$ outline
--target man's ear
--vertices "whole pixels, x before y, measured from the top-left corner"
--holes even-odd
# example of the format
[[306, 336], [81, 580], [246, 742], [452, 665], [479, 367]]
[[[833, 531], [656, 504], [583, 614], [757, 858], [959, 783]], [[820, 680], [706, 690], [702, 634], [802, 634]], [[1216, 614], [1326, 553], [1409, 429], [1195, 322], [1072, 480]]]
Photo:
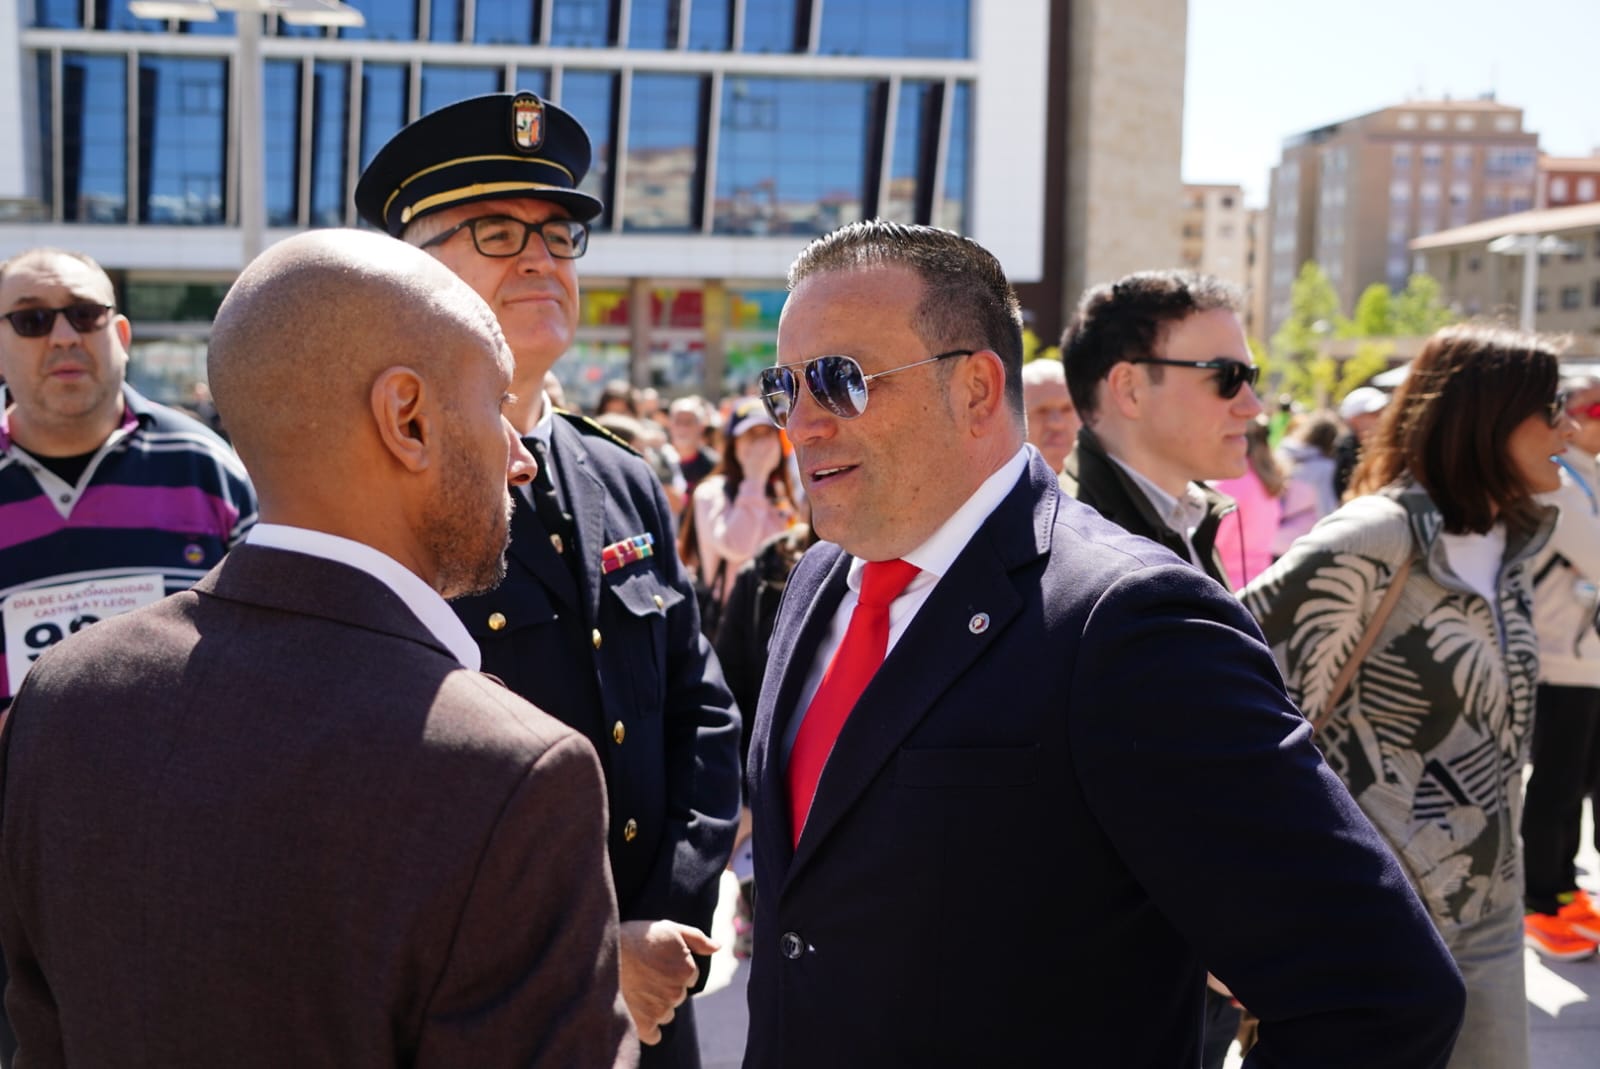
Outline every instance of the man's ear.
[[986, 349], [975, 352], [964, 360], [965, 367], [958, 369], [957, 376], [965, 389], [965, 396], [962, 402], [969, 425], [975, 428], [987, 427], [998, 413], [1004, 409], [1005, 368], [999, 356], [994, 351]]
[[1126, 419], [1138, 418], [1148, 383], [1132, 362], [1122, 361], [1113, 365], [1100, 385], [1100, 412], [1110, 408]]
[[377, 376], [371, 387], [369, 401], [379, 439], [390, 454], [408, 471], [421, 472], [430, 466], [434, 439], [438, 429], [429, 402], [426, 384], [420, 375], [410, 368], [398, 366], [386, 369]]

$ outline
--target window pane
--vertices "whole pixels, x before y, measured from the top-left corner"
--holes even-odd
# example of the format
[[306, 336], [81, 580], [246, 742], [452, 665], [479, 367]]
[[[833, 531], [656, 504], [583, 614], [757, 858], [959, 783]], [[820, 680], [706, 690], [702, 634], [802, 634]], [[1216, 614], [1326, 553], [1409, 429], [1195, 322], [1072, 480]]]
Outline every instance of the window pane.
[[227, 91], [227, 61], [221, 59], [142, 56], [139, 63], [140, 220], [144, 222], [216, 226], [224, 221]]
[[264, 92], [265, 203], [268, 226], [294, 226], [298, 220], [299, 135], [300, 99], [300, 65], [298, 61], [270, 60], [265, 63], [263, 72]]
[[47, 28], [77, 29], [82, 27], [81, 0], [35, 0], [35, 14], [33, 26]]
[[931, 199], [931, 180], [936, 161], [938, 125], [942, 94], [934, 82], [905, 81], [901, 84], [890, 175], [881, 195], [880, 214], [885, 219], [905, 223], [928, 222]]
[[714, 229], [724, 234], [821, 234], [861, 217], [867, 170], [868, 119], [874, 94], [874, 83], [858, 80], [812, 81], [729, 77], [725, 83], [720, 132]]
[[62, 126], [63, 218], [71, 222], [126, 222], [128, 218], [128, 136], [126, 59], [120, 55], [63, 53], [61, 69]]
[[427, 65], [422, 68], [422, 89], [421, 112], [427, 114], [445, 105], [475, 96], [499, 92], [501, 88], [502, 69], [496, 68], [459, 67]]
[[434, 41], [447, 42], [457, 42], [461, 40], [462, 20], [462, 0], [432, 0], [430, 8], [430, 39]]
[[677, 0], [633, 0], [630, 10], [629, 35], [628, 47], [635, 49], [663, 50], [675, 48], [678, 34], [677, 15]]
[[937, 208], [935, 225], [963, 233], [967, 231], [970, 218], [971, 132], [971, 84], [961, 83], [956, 86], [951, 109], [949, 144], [946, 164], [943, 202]]
[[552, 13], [550, 45], [557, 47], [609, 47], [614, 37], [611, 0], [552, 0], [554, 7]]
[[726, 51], [731, 47], [731, 29], [730, 0], [688, 0], [690, 6], [688, 47], [693, 50]]
[[415, 0], [345, 0], [352, 6], [361, 11], [365, 18], [365, 25], [361, 27], [340, 27], [339, 37], [361, 39], [414, 41], [418, 39], [417, 5]]
[[130, 0], [94, 0], [95, 25], [98, 29], [119, 31], [164, 32], [167, 24], [162, 20], [136, 18], [128, 10]]
[[848, 2], [831, 1], [823, 5], [818, 50], [824, 54], [950, 58], [965, 58], [969, 55], [970, 0], [855, 0]]
[[631, 231], [690, 231], [700, 224], [705, 103], [708, 80], [695, 75], [638, 74], [633, 77], [627, 168], [627, 215], [622, 228]]
[[400, 65], [365, 63], [362, 68], [363, 83], [360, 158], [360, 167], [363, 171], [379, 149], [406, 124], [408, 101], [408, 69]]
[[614, 143], [616, 89], [616, 75], [605, 72], [583, 71], [567, 71], [563, 79], [562, 98], [558, 103], [578, 120], [590, 137], [593, 153], [591, 168], [579, 188], [598, 198], [609, 207], [590, 224], [596, 228], [608, 228], [610, 224], [609, 205], [611, 198], [611, 154]]
[[549, 95], [549, 72], [547, 68], [519, 67], [514, 70], [515, 78], [512, 88], [516, 91], [531, 91], [543, 99], [547, 99]]
[[346, 218], [346, 180], [349, 80], [348, 64], [341, 62], [316, 61], [313, 73], [313, 121], [310, 190], [310, 219], [312, 226], [341, 226]]
[[235, 15], [232, 11], [217, 11], [217, 18], [211, 21], [187, 20], [180, 21], [179, 28], [181, 33], [196, 35], [223, 36], [234, 36], [236, 32]]
[[35, 118], [38, 125], [40, 174], [39, 201], [48, 210], [54, 206], [54, 138], [52, 118], [53, 86], [52, 55], [48, 52], [36, 53], [37, 114]]
[[743, 51], [748, 52], [788, 53], [804, 50], [806, 31], [800, 24], [797, 0], [746, 0]]
[[539, 21], [539, 8], [534, 0], [481, 0], [477, 4], [474, 26], [474, 41], [478, 43], [503, 44], [533, 44]]

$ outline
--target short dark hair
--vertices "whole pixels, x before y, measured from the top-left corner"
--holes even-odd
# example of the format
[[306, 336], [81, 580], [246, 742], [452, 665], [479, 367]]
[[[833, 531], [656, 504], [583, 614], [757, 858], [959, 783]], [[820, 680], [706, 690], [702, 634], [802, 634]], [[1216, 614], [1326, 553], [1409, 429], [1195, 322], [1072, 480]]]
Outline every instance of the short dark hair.
[[1466, 323], [1437, 331], [1425, 343], [1388, 406], [1351, 479], [1351, 494], [1372, 493], [1408, 475], [1426, 490], [1443, 517], [1444, 529], [1451, 533], [1486, 533], [1494, 524], [1497, 511], [1513, 529], [1532, 530], [1540, 520], [1529, 489], [1515, 473], [1507, 450], [1511, 432], [1532, 414], [1542, 414], [1556, 396], [1560, 375], [1558, 347], [1548, 338], [1502, 327]]
[[[1195, 314], [1220, 309], [1237, 313], [1243, 300], [1237, 288], [1215, 277], [1177, 270], [1135, 272], [1114, 283], [1098, 285], [1085, 293], [1061, 340], [1062, 359], [1072, 400], [1085, 423], [1096, 413], [1095, 389], [1117, 363], [1155, 355], [1155, 347], [1166, 328]], [[1161, 368], [1151, 367], [1152, 378], [1159, 380]]]
[[993, 350], [1000, 358], [1005, 375], [1004, 394], [1008, 406], [1019, 419], [1023, 413], [1021, 377], [1023, 343], [1021, 306], [997, 259], [977, 242], [951, 231], [874, 219], [851, 223], [811, 242], [799, 255], [789, 270], [788, 285], [791, 292], [806, 278], [816, 274], [880, 266], [901, 266], [915, 273], [923, 283], [923, 295], [914, 313], [912, 327], [933, 352], [954, 349]]

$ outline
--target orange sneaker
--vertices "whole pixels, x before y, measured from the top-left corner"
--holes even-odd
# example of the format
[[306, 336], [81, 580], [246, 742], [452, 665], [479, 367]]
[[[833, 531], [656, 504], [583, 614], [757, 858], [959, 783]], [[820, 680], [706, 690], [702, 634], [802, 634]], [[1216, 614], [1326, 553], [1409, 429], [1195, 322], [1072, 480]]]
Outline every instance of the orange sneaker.
[[1597, 947], [1596, 942], [1577, 935], [1569, 924], [1556, 915], [1537, 913], [1527, 913], [1524, 919], [1524, 944], [1534, 949], [1544, 958], [1555, 961], [1572, 961], [1584, 959], [1595, 955]]
[[1562, 903], [1556, 917], [1566, 922], [1577, 936], [1593, 941], [1600, 941], [1600, 913], [1596, 912], [1593, 901], [1583, 889], [1577, 890], [1557, 897]]

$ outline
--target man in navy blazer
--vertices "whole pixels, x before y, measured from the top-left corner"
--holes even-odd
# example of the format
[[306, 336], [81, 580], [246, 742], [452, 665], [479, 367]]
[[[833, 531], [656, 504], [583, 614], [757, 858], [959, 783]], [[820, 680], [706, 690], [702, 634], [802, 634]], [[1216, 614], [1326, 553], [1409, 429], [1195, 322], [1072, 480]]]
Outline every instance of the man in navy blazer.
[[[763, 396], [794, 442], [820, 543], [791, 577], [774, 637], [749, 757], [758, 897], [746, 1069], [824, 1066], [1197, 1066], [1205, 972], [1209, 968], [1263, 1019], [1251, 1066], [1444, 1066], [1463, 1012], [1462, 982], [1395, 858], [1320, 758], [1249, 616], [1219, 587], [1158, 545], [1125, 532], [1060, 493], [1054, 474], [1023, 441], [1020, 310], [998, 263], [974, 241], [927, 228], [867, 221], [816, 240], [795, 262], [779, 335], [780, 366], [762, 375]], [[900, 559], [919, 571], [888, 609], [888, 653], [839, 728], [807, 806], [789, 759], [857, 603], [864, 562]]]

